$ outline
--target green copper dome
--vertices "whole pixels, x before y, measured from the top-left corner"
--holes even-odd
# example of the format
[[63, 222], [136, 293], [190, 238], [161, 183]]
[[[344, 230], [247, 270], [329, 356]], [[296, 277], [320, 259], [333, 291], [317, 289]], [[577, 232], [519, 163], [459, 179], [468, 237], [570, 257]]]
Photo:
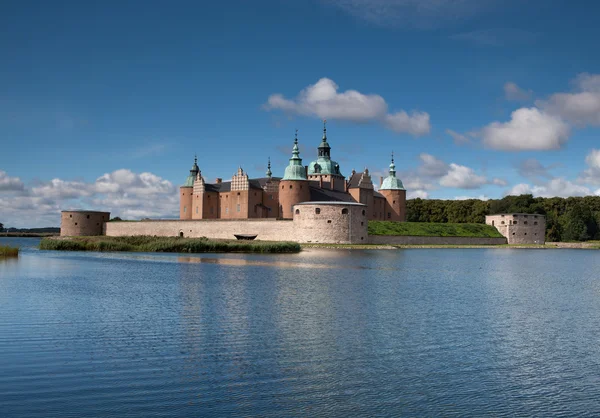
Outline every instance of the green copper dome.
[[392, 158], [391, 163], [389, 167], [389, 176], [384, 179], [382, 184], [379, 190], [405, 190], [402, 181], [396, 177], [396, 173], [394, 161], [392, 153]]
[[197, 176], [200, 171], [199, 168], [197, 164], [197, 156], [195, 156], [194, 163], [189, 175], [188, 175], [184, 184], [182, 187], [193, 187], [194, 182]]
[[327, 141], [326, 130], [326, 121], [324, 121], [323, 136], [322, 141], [318, 148], [318, 156], [317, 160], [311, 162], [308, 167], [308, 174], [326, 174], [341, 175], [340, 168], [339, 164], [335, 161], [331, 160], [330, 156], [330, 152], [331, 148]]
[[282, 180], [307, 180], [305, 168], [302, 164], [302, 160], [299, 156], [298, 142], [297, 135], [297, 130], [296, 135], [294, 143], [292, 157], [289, 161], [289, 165], [285, 169], [284, 175]]

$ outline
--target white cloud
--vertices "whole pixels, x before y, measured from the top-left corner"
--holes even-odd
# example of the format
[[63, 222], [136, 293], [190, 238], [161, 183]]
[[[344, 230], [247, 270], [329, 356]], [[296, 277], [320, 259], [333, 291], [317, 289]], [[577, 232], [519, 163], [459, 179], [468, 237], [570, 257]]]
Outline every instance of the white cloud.
[[432, 155], [425, 153], [421, 153], [419, 157], [421, 164], [418, 169], [418, 173], [421, 175], [431, 177], [439, 177], [443, 176], [448, 173], [449, 168], [448, 164]]
[[414, 28], [421, 29], [432, 29], [449, 26], [472, 18], [492, 9], [496, 5], [500, 3], [496, 0], [323, 0], [324, 2], [335, 5], [350, 15], [375, 25]]
[[506, 82], [504, 85], [504, 91], [506, 100], [513, 101], [527, 101], [531, 99], [533, 94], [532, 90], [525, 90], [520, 88], [516, 83], [512, 82]]
[[467, 189], [476, 189], [488, 183], [487, 179], [483, 176], [477, 175], [474, 170], [468, 167], [452, 163], [451, 162], [449, 172], [440, 179], [440, 186]]
[[454, 140], [455, 144], [460, 145], [462, 145], [470, 142], [470, 138], [467, 135], [461, 134], [457, 132], [450, 129], [445, 129], [445, 133], [451, 136]]
[[531, 108], [521, 108], [512, 112], [510, 121], [504, 123], [498, 122], [494, 122], [483, 128], [480, 133], [483, 139], [483, 143], [489, 148], [508, 151], [537, 150], [548, 150], [561, 148], [568, 139], [570, 132], [569, 126], [559, 118], [533, 107]]
[[479, 200], [486, 201], [490, 199], [488, 196], [484, 195], [480, 195], [478, 196], [457, 196], [453, 199], [456, 200], [468, 200], [475, 199]]
[[579, 183], [592, 184], [596, 185], [600, 184], [600, 149], [592, 149], [588, 155], [587, 155], [585, 160], [588, 167], [579, 177], [578, 180]]
[[24, 189], [22, 195], [0, 196], [0, 212], [2, 216], [1, 222], [8, 226], [26, 227], [47, 226], [59, 226], [61, 210], [89, 208], [110, 211], [112, 216], [119, 216], [124, 219], [137, 219], [145, 217], [166, 218], [177, 218], [179, 205], [177, 189], [169, 181], [150, 173], [135, 173], [125, 168], [101, 176], [94, 182], [73, 181], [56, 179], [34, 185], [30, 190]]
[[348, 90], [344, 92], [338, 92], [338, 86], [333, 80], [326, 78], [321, 78], [318, 82], [303, 89], [294, 100], [286, 99], [282, 94], [272, 94], [264, 106], [266, 110], [277, 110], [327, 119], [336, 119], [361, 123], [374, 122], [379, 123], [398, 133], [408, 133], [416, 137], [430, 133], [430, 117], [428, 113], [415, 111], [409, 114], [403, 110], [393, 113], [388, 113], [388, 105], [382, 96], [374, 94], [364, 94], [354, 90]]
[[4, 171], [0, 170], [0, 191], [20, 191], [24, 189], [24, 185], [20, 178], [16, 177], [11, 177]]
[[549, 171], [557, 165], [544, 166], [537, 159], [531, 158], [520, 162], [517, 167], [518, 173], [522, 176], [530, 179], [545, 178], [553, 178], [549, 172]]
[[552, 95], [546, 100], [539, 100], [535, 102], [537, 106], [552, 114], [562, 118], [572, 123], [580, 126], [589, 125], [600, 126], [600, 75], [584, 73], [578, 75], [572, 83], [577, 91], [573, 93], [557, 93]]
[[491, 182], [491, 184], [498, 186], [506, 186], [507, 184], [506, 180], [498, 178], [494, 178]]
[[592, 194], [591, 190], [587, 187], [576, 184], [563, 178], [554, 178], [546, 183], [539, 185], [531, 185], [523, 183], [514, 186], [505, 194], [512, 195], [531, 194], [537, 197], [559, 197], [584, 196]]
[[429, 197], [429, 193], [427, 191], [423, 190], [408, 190], [407, 193], [407, 199], [413, 199], [417, 198], [426, 199]]

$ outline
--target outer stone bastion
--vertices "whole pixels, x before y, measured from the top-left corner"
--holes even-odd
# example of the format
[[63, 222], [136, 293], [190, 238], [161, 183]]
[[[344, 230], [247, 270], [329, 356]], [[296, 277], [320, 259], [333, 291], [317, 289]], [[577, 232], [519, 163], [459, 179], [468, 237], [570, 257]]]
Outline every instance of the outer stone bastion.
[[60, 236], [93, 236], [102, 235], [104, 223], [110, 219], [110, 212], [75, 210], [71, 211], [61, 211], [61, 221]]

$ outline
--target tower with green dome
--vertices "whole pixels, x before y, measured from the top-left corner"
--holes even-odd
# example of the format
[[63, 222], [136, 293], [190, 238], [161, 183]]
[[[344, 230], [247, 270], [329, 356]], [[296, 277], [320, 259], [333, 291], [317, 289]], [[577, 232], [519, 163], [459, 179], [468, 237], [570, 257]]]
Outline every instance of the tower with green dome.
[[309, 201], [310, 199], [310, 190], [305, 168], [302, 164], [302, 160], [299, 155], [297, 131], [296, 131], [292, 153], [288, 166], [285, 169], [283, 177], [279, 183], [279, 203], [280, 207], [279, 214], [284, 219], [293, 219], [293, 206], [299, 203]]
[[386, 198], [385, 213], [385, 220], [405, 222], [406, 220], [406, 191], [401, 180], [396, 177], [396, 171], [393, 153], [392, 154], [391, 163], [390, 163], [388, 176], [382, 181], [378, 192]]
[[331, 148], [327, 140], [326, 119], [323, 122], [323, 135], [322, 140], [317, 149], [317, 159], [311, 162], [308, 166], [308, 179], [318, 181], [325, 187], [334, 190], [343, 192], [346, 191], [345, 179], [340, 170], [339, 164], [335, 161], [331, 159]]
[[189, 175], [188, 175], [184, 184], [180, 188], [180, 219], [188, 220], [192, 219], [193, 193], [193, 189], [194, 183], [200, 171], [197, 162], [197, 157], [195, 156], [193, 165]]

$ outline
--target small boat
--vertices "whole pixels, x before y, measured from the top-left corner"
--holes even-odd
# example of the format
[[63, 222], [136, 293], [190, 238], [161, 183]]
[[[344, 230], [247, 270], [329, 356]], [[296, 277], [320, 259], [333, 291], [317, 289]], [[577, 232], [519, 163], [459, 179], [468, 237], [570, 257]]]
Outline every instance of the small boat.
[[257, 234], [234, 234], [235, 238], [238, 240], [254, 240], [257, 236]]

